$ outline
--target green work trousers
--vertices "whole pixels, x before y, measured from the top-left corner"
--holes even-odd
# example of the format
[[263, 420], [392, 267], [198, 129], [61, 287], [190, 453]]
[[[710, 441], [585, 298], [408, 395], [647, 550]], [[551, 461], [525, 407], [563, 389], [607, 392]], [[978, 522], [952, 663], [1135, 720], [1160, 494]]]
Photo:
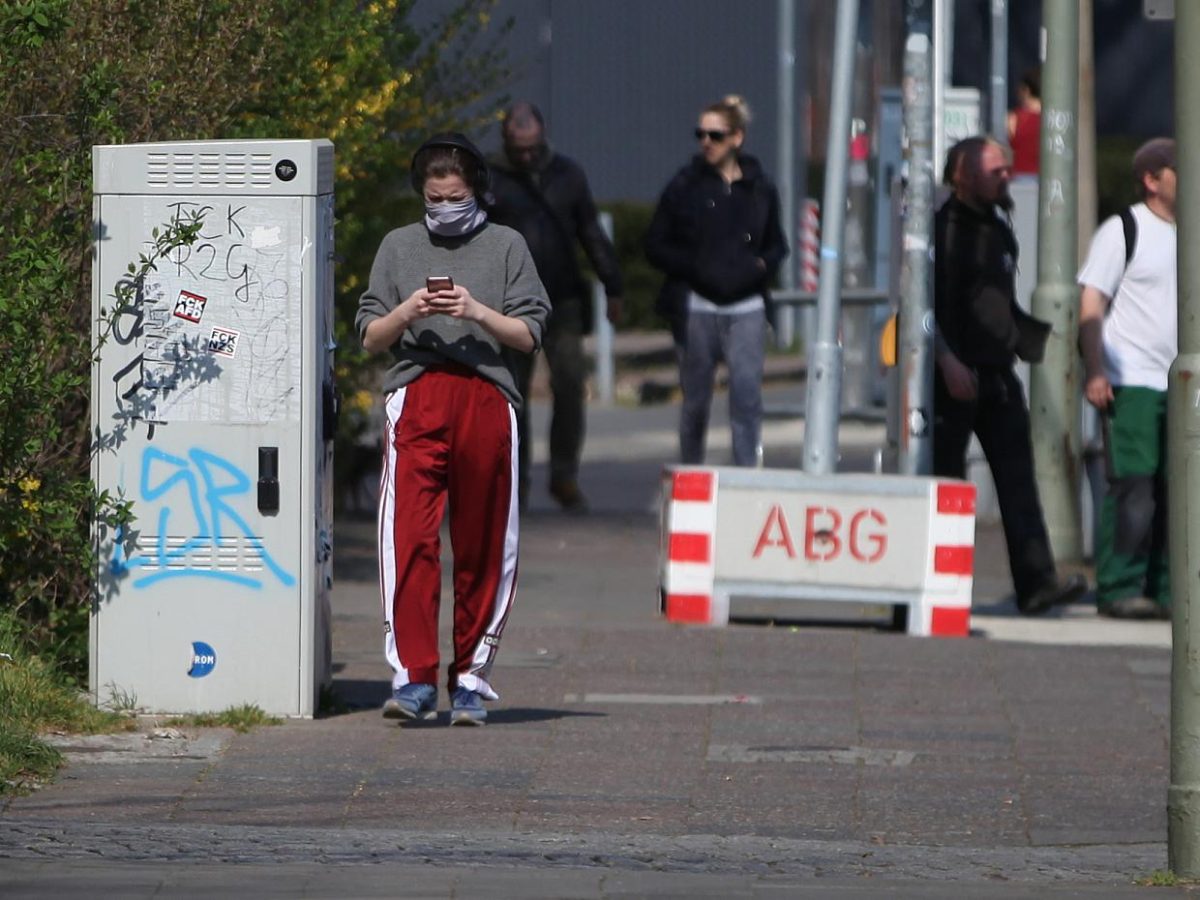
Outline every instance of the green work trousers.
[[1166, 392], [1140, 387], [1115, 387], [1113, 406], [1104, 419], [1108, 490], [1103, 502], [1096, 546], [1097, 568], [1097, 603], [1102, 608], [1123, 598], [1144, 596], [1169, 609], [1170, 605], [1167, 546], [1166, 475]]

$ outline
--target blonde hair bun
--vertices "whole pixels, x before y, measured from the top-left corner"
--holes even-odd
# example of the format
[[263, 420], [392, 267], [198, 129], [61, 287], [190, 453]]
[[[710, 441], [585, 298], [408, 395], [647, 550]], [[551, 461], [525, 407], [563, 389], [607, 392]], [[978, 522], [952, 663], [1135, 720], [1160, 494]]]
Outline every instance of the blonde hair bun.
[[735, 94], [728, 94], [722, 99], [722, 104], [728, 108], [735, 120], [740, 122], [742, 128], [749, 124], [752, 117], [750, 108], [747, 102], [741, 95]]

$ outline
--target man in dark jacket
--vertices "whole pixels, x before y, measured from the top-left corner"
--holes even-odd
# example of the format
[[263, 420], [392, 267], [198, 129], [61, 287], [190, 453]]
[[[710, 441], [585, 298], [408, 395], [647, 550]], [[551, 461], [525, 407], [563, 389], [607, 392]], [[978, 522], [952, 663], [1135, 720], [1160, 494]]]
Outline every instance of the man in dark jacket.
[[[587, 367], [582, 348], [582, 336], [591, 331], [592, 317], [589, 288], [577, 264], [575, 241], [579, 241], [606, 290], [608, 319], [615, 324], [620, 317], [622, 285], [615, 250], [598, 223], [596, 208], [584, 172], [574, 161], [552, 150], [546, 142], [543, 116], [533, 104], [519, 101], [507, 110], [502, 122], [504, 154], [492, 161], [494, 199], [489, 214], [492, 221], [514, 228], [524, 236], [553, 307], [542, 346], [549, 366], [553, 404], [550, 432], [550, 493], [565, 510], [584, 511], [588, 504], [577, 482], [585, 428], [584, 396]], [[519, 413], [521, 503], [527, 502], [531, 454], [528, 401]], [[534, 357], [512, 354], [522, 395], [528, 400]]]
[[1061, 581], [1056, 573], [1034, 475], [1029, 417], [1022, 386], [1012, 369], [1016, 357], [1035, 363], [1042, 358], [1050, 327], [1026, 314], [1016, 303], [1014, 280], [1018, 250], [1016, 239], [1006, 220], [1012, 205], [1007, 186], [1012, 173], [1004, 149], [994, 141], [981, 137], [968, 139], [955, 148], [961, 161], [952, 196], [935, 216], [935, 312], [937, 328], [934, 405], [934, 474], [965, 478], [965, 455], [972, 432], [977, 435], [994, 477], [1019, 611], [1030, 616], [1043, 613], [1054, 605], [1079, 599], [1087, 586], [1079, 575]]

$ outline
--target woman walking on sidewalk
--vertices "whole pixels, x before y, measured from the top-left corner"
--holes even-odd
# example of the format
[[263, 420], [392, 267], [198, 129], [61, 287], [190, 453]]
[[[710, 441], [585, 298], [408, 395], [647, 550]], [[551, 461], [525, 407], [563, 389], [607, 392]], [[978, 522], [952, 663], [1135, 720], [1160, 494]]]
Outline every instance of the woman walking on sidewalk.
[[734, 464], [749, 467], [758, 464], [762, 413], [762, 384], [770, 297], [768, 288], [788, 250], [780, 223], [779, 195], [755, 158], [741, 152], [750, 113], [742, 98], [732, 95], [702, 110], [695, 133], [701, 151], [667, 184], [645, 237], [648, 260], [668, 276], [658, 298], [658, 311], [670, 321], [678, 352], [683, 400], [680, 421], [681, 461], [686, 464], [703, 464], [716, 366], [723, 360], [729, 371], [729, 396]]
[[385, 620], [385, 655], [393, 671], [392, 694], [382, 710], [387, 718], [432, 719], [437, 714], [438, 631], [441, 579], [439, 527], [448, 501], [454, 573], [453, 661], [448, 669], [452, 724], [483, 724], [487, 716], [482, 701], [499, 699], [488, 679], [516, 588], [518, 522], [516, 409], [522, 401], [502, 348], [533, 353], [539, 346], [550, 306], [523, 238], [512, 229], [489, 223], [477, 200], [487, 189], [488, 172], [482, 155], [463, 135], [452, 133], [432, 137], [415, 153], [411, 170], [413, 185], [425, 200], [425, 220], [391, 231], [381, 243], [355, 321], [365, 350], [390, 355], [392, 362], [383, 382], [387, 425], [378, 517], [380, 578]]

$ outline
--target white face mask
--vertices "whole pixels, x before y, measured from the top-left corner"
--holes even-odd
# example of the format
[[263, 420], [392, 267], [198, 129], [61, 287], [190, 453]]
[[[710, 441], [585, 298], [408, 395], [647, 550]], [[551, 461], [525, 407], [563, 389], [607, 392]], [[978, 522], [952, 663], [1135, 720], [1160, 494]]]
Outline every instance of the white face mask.
[[487, 218], [486, 212], [480, 208], [474, 196], [464, 200], [435, 203], [425, 202], [426, 215], [425, 224], [430, 232], [443, 236], [460, 236], [470, 233], [480, 226]]

